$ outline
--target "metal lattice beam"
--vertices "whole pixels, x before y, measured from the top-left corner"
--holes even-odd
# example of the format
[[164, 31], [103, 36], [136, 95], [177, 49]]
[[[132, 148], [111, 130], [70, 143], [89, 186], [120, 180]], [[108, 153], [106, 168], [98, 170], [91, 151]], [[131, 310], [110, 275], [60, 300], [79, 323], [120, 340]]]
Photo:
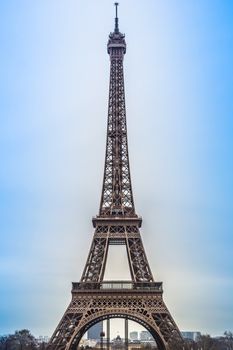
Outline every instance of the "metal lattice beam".
[[108, 51], [110, 55], [110, 63], [111, 61], [110, 72], [109, 103], [108, 110], [107, 138], [105, 162], [103, 186], [100, 207], [100, 216], [135, 216], [135, 212], [130, 174], [128, 149], [126, 117], [125, 98], [124, 84], [123, 63], [123, 58], [126, 51], [126, 45], [124, 35], [118, 32], [109, 35], [110, 37], [108, 44]]

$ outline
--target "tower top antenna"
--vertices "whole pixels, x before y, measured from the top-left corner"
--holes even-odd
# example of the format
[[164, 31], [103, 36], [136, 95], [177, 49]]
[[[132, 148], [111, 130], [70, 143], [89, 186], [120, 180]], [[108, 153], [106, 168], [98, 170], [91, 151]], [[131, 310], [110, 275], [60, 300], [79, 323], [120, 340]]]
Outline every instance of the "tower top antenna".
[[115, 27], [114, 31], [115, 33], [119, 33], [118, 20], [118, 7], [119, 3], [117, 2], [114, 3], [116, 12], [115, 21]]

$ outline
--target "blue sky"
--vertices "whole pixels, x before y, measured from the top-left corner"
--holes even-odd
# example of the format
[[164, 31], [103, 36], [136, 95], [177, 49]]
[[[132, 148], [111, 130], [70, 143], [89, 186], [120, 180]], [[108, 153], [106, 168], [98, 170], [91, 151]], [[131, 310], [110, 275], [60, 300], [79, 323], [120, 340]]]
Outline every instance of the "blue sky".
[[[5, 334], [21, 328], [29, 328], [35, 334], [50, 335], [60, 319], [70, 299], [70, 282], [79, 280], [87, 255], [93, 232], [91, 219], [98, 211], [103, 171], [107, 110], [109, 71], [109, 58], [106, 51], [107, 36], [113, 28], [114, 9], [111, 1], [43, 0], [37, 1], [0, 1], [0, 104], [1, 108], [0, 149], [1, 168], [0, 172], [1, 278], [0, 333]], [[164, 281], [164, 299], [181, 330], [199, 330], [204, 333], [221, 334], [226, 330], [233, 330], [233, 217], [233, 185], [232, 137], [233, 127], [233, 44], [232, 1], [202, 0], [150, 0], [142, 1], [121, 0], [119, 11], [121, 32], [126, 33], [127, 51], [125, 58], [125, 81], [129, 145], [132, 179], [137, 213], [143, 217], [142, 237], [155, 279]], [[113, 260], [112, 271], [116, 270]]]

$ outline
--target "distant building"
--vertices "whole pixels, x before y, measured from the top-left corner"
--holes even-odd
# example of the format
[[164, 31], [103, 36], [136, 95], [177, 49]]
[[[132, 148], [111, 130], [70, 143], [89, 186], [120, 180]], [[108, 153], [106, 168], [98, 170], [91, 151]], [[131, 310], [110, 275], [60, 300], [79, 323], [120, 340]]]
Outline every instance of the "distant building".
[[138, 340], [138, 332], [137, 331], [133, 331], [129, 333], [130, 340], [135, 341], [133, 340]]
[[199, 331], [182, 331], [181, 333], [184, 339], [189, 339], [195, 341], [196, 341], [201, 334]]
[[95, 340], [99, 340], [100, 338], [100, 334], [103, 330], [103, 322], [100, 322], [96, 324], [90, 328], [89, 329], [87, 332], [87, 339]]
[[37, 342], [40, 343], [48, 343], [50, 339], [48, 336], [40, 336], [37, 338]]
[[143, 341], [147, 341], [152, 339], [152, 338], [151, 334], [147, 331], [141, 331], [140, 334], [140, 340]]
[[111, 348], [114, 349], [123, 349], [124, 347], [124, 341], [118, 334], [117, 336], [112, 342]]

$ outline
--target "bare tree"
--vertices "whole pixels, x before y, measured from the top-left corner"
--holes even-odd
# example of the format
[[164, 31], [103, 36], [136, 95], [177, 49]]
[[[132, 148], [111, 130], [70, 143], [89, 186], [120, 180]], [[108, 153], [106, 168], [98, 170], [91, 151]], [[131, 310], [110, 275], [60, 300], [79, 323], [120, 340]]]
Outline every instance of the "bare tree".
[[233, 333], [230, 331], [225, 331], [224, 334], [224, 343], [226, 346], [226, 348], [224, 349], [229, 350], [233, 350]]
[[35, 338], [30, 332], [30, 331], [26, 329], [22, 329], [24, 330], [17, 331], [16, 330], [14, 334], [12, 334], [5, 336], [0, 337], [0, 350], [32, 350], [37, 348], [38, 344]]

